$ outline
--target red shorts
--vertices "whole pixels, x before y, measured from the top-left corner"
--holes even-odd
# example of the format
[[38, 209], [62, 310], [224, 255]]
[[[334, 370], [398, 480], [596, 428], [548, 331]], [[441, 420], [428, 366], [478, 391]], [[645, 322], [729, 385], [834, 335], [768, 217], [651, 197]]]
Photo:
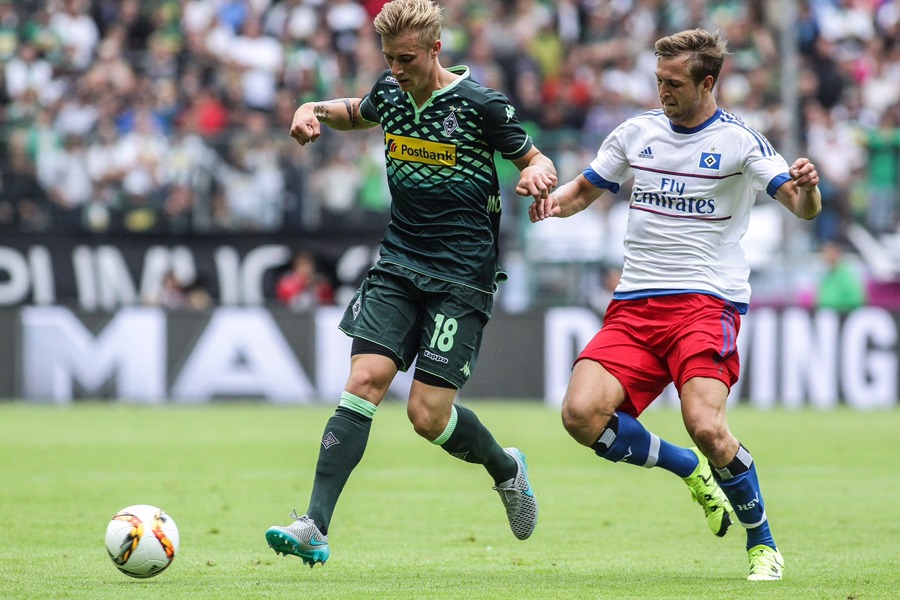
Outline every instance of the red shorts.
[[619, 409], [637, 418], [659, 395], [673, 380], [679, 393], [684, 383], [694, 377], [706, 377], [721, 380], [729, 389], [737, 381], [740, 369], [736, 341], [740, 326], [740, 315], [731, 303], [709, 295], [690, 293], [654, 297], [635, 300], [613, 300], [610, 304], [601, 329], [588, 344], [576, 360], [589, 359], [599, 362], [622, 384], [626, 398]]

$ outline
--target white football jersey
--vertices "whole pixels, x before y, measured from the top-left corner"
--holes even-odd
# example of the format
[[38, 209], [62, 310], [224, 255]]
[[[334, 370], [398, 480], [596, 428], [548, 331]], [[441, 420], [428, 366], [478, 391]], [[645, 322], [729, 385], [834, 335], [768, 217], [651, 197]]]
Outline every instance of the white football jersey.
[[673, 126], [661, 109], [647, 112], [625, 121], [606, 138], [584, 174], [593, 185], [616, 192], [621, 184], [634, 177], [624, 244], [624, 267], [615, 298], [635, 298], [674, 292], [697, 291], [712, 294], [735, 303], [744, 313], [750, 297], [749, 267], [739, 242], [747, 230], [751, 210], [759, 190], [764, 190], [773, 197], [779, 186], [790, 179], [787, 163], [763, 136], [736, 117], [720, 109], [706, 123], [691, 129]]

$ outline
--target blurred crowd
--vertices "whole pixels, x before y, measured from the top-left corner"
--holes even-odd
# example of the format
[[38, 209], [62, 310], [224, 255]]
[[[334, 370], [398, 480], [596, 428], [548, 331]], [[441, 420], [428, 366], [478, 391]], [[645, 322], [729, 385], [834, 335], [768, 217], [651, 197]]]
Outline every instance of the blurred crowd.
[[[323, 135], [314, 148], [301, 149], [288, 135], [293, 112], [304, 101], [363, 95], [385, 66], [371, 22], [384, 0], [0, 0], [0, 228], [28, 231], [155, 232], [184, 233], [306, 231], [382, 227], [388, 211], [382, 137], [378, 129], [352, 135]], [[848, 222], [857, 221], [876, 233], [897, 231], [900, 187], [900, 0], [797, 0], [795, 21], [786, 21], [783, 0], [445, 0], [443, 64], [468, 64], [475, 79], [508, 95], [542, 149], [556, 161], [562, 181], [582, 170], [610, 130], [628, 116], [659, 105], [655, 90], [653, 42], [662, 35], [697, 26], [722, 31], [732, 50], [718, 88], [719, 103], [765, 134], [779, 149], [792, 148], [818, 163], [826, 212], [815, 224], [818, 240], [841, 239]], [[797, 62], [787, 79], [783, 70], [786, 40], [796, 40]], [[785, 103], [785, 81], [795, 83], [796, 103]]]

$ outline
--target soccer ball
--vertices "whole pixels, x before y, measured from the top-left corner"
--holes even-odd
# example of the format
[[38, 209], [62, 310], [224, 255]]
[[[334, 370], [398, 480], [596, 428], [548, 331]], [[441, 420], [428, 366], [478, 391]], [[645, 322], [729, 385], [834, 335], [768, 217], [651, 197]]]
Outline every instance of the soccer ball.
[[170, 565], [178, 551], [179, 543], [179, 531], [173, 519], [160, 508], [150, 505], [133, 505], [118, 511], [108, 524], [105, 536], [105, 544], [111, 560], [122, 573], [135, 578], [148, 578], [158, 575]]

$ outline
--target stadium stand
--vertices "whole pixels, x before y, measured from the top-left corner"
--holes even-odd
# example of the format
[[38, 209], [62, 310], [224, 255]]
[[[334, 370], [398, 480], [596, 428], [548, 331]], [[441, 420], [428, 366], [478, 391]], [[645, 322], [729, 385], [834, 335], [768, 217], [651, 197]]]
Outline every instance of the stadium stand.
[[[352, 138], [323, 135], [315, 153], [301, 152], [288, 134], [293, 109], [304, 100], [363, 95], [385, 65], [369, 22], [384, 0], [0, 0], [0, 230], [140, 234], [300, 232], [380, 227], [387, 214], [380, 133], [377, 129]], [[665, 33], [694, 26], [718, 29], [728, 38], [733, 55], [719, 85], [720, 105], [736, 113], [780, 147], [811, 157], [822, 175], [826, 210], [810, 230], [787, 230], [776, 212], [761, 210], [756, 228], [770, 251], [758, 258], [759, 265], [769, 265], [780, 250], [814, 253], [825, 239], [849, 243], [872, 268], [876, 279], [887, 282], [900, 277], [897, 269], [884, 267], [884, 255], [900, 257], [900, 0], [808, 0], [799, 2], [794, 20], [783, 18], [780, 1], [721, 0], [462, 0], [445, 3], [444, 62], [469, 65], [474, 78], [509, 95], [542, 149], [555, 158], [563, 181], [586, 165], [611, 127], [627, 116], [658, 105], [653, 80], [653, 41]], [[529, 243], [548, 242], [525, 227], [522, 206], [509, 200], [504, 227], [507, 248], [529, 257]], [[615, 261], [615, 240], [598, 240], [589, 262]], [[598, 206], [597, 231], [618, 232], [614, 211]], [[761, 302], [773, 286], [762, 269], [759, 287]], [[788, 70], [796, 47], [796, 70]]]

